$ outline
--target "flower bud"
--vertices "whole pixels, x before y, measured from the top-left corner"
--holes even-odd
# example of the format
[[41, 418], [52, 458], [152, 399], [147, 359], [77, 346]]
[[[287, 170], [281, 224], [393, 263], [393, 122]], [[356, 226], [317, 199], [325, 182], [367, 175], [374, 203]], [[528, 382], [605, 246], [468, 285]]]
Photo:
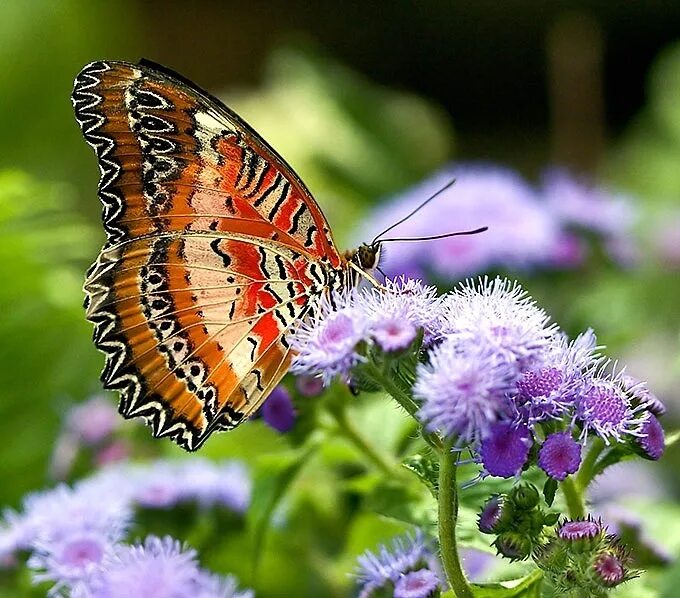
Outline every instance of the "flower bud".
[[497, 537], [493, 544], [496, 548], [499, 554], [513, 560], [522, 560], [528, 557], [532, 551], [532, 543], [531, 539], [524, 535], [513, 531], [508, 531], [501, 534]]
[[504, 505], [503, 497], [499, 496], [492, 496], [483, 507], [479, 514], [478, 521], [478, 527], [481, 532], [488, 534], [497, 533], [502, 530], [501, 520], [503, 519]]
[[602, 552], [596, 559], [593, 568], [596, 578], [600, 583], [606, 587], [615, 587], [627, 579], [626, 570], [622, 561], [618, 556], [611, 552]]
[[511, 492], [510, 497], [518, 509], [527, 510], [532, 509], [538, 505], [539, 501], [539, 493], [535, 486], [527, 483], [523, 483], [516, 486]]
[[589, 517], [588, 519], [566, 521], [561, 524], [557, 531], [558, 537], [570, 545], [570, 549], [574, 552], [585, 552], [593, 549], [603, 537], [603, 529], [601, 523]]

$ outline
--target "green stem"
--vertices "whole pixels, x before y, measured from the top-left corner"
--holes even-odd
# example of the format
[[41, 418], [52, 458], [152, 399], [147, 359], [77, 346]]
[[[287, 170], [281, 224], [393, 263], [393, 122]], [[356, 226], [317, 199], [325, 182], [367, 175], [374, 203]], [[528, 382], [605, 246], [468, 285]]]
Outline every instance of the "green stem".
[[462, 569], [458, 553], [456, 539], [456, 528], [458, 512], [458, 499], [456, 479], [457, 466], [456, 461], [457, 457], [451, 450], [451, 443], [446, 443], [440, 457], [438, 509], [438, 526], [440, 549], [443, 564], [449, 584], [458, 598], [473, 598], [473, 593]]
[[576, 482], [579, 488], [582, 492], [589, 485], [593, 478], [593, 473], [597, 460], [606, 446], [603, 440], [598, 437], [593, 440], [589, 450], [580, 467], [579, 473], [577, 475]]
[[387, 460], [385, 456], [375, 449], [363, 435], [358, 430], [347, 416], [347, 413], [343, 406], [329, 409], [337, 424], [337, 429], [345, 438], [351, 442], [380, 470], [390, 476], [394, 476], [397, 471], [396, 465]]
[[577, 485], [572, 476], [569, 476], [559, 485], [564, 495], [567, 505], [570, 519], [585, 518], [585, 507], [580, 489]]

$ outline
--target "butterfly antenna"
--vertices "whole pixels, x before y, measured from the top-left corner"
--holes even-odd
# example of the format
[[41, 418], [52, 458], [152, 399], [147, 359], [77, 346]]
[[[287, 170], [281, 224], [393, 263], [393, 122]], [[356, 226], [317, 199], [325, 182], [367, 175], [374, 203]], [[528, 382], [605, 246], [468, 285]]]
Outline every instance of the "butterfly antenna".
[[435, 240], [457, 236], [472, 235], [484, 232], [490, 227], [485, 226], [472, 230], [462, 231], [445, 233], [437, 235], [421, 237], [415, 237], [393, 238], [383, 239], [380, 243], [391, 242], [401, 242], [422, 241]]
[[373, 246], [378, 240], [378, 239], [388, 232], [401, 224], [410, 218], [427, 205], [431, 201], [443, 192], [449, 188], [457, 181], [454, 177], [442, 187], [426, 199], [406, 216], [402, 218], [374, 237], [373, 241], [371, 243]]

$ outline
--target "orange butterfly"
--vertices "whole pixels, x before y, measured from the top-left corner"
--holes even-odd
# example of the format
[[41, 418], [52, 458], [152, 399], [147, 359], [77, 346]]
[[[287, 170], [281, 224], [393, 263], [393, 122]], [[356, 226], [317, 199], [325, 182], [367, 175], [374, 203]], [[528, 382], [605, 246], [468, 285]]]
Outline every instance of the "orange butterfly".
[[342, 255], [337, 251], [327, 222], [316, 201], [289, 165], [238, 116], [199, 87], [159, 65], [142, 60], [139, 65], [104, 61], [89, 64], [77, 76], [72, 96], [76, 117], [85, 138], [96, 152], [101, 172], [98, 192], [103, 205], [103, 224], [108, 238], [85, 283], [87, 318], [95, 324], [94, 343], [107, 356], [102, 376], [104, 387], [121, 392], [120, 411], [126, 417], [145, 417], [156, 437], [169, 437], [187, 450], [197, 450], [213, 431], [233, 428], [256, 411], [287, 370], [293, 356], [285, 338], [324, 293], [356, 284], [357, 276], [378, 264], [379, 241]]

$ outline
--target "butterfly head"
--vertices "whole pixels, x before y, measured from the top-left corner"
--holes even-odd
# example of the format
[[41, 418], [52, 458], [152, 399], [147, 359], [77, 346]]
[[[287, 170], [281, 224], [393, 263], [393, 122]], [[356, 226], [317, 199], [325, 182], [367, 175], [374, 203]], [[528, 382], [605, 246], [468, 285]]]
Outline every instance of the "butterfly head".
[[381, 242], [373, 242], [375, 243], [368, 244], [364, 243], [354, 250], [347, 252], [345, 256], [348, 261], [353, 263], [361, 270], [368, 273], [372, 273], [379, 265], [381, 250]]

